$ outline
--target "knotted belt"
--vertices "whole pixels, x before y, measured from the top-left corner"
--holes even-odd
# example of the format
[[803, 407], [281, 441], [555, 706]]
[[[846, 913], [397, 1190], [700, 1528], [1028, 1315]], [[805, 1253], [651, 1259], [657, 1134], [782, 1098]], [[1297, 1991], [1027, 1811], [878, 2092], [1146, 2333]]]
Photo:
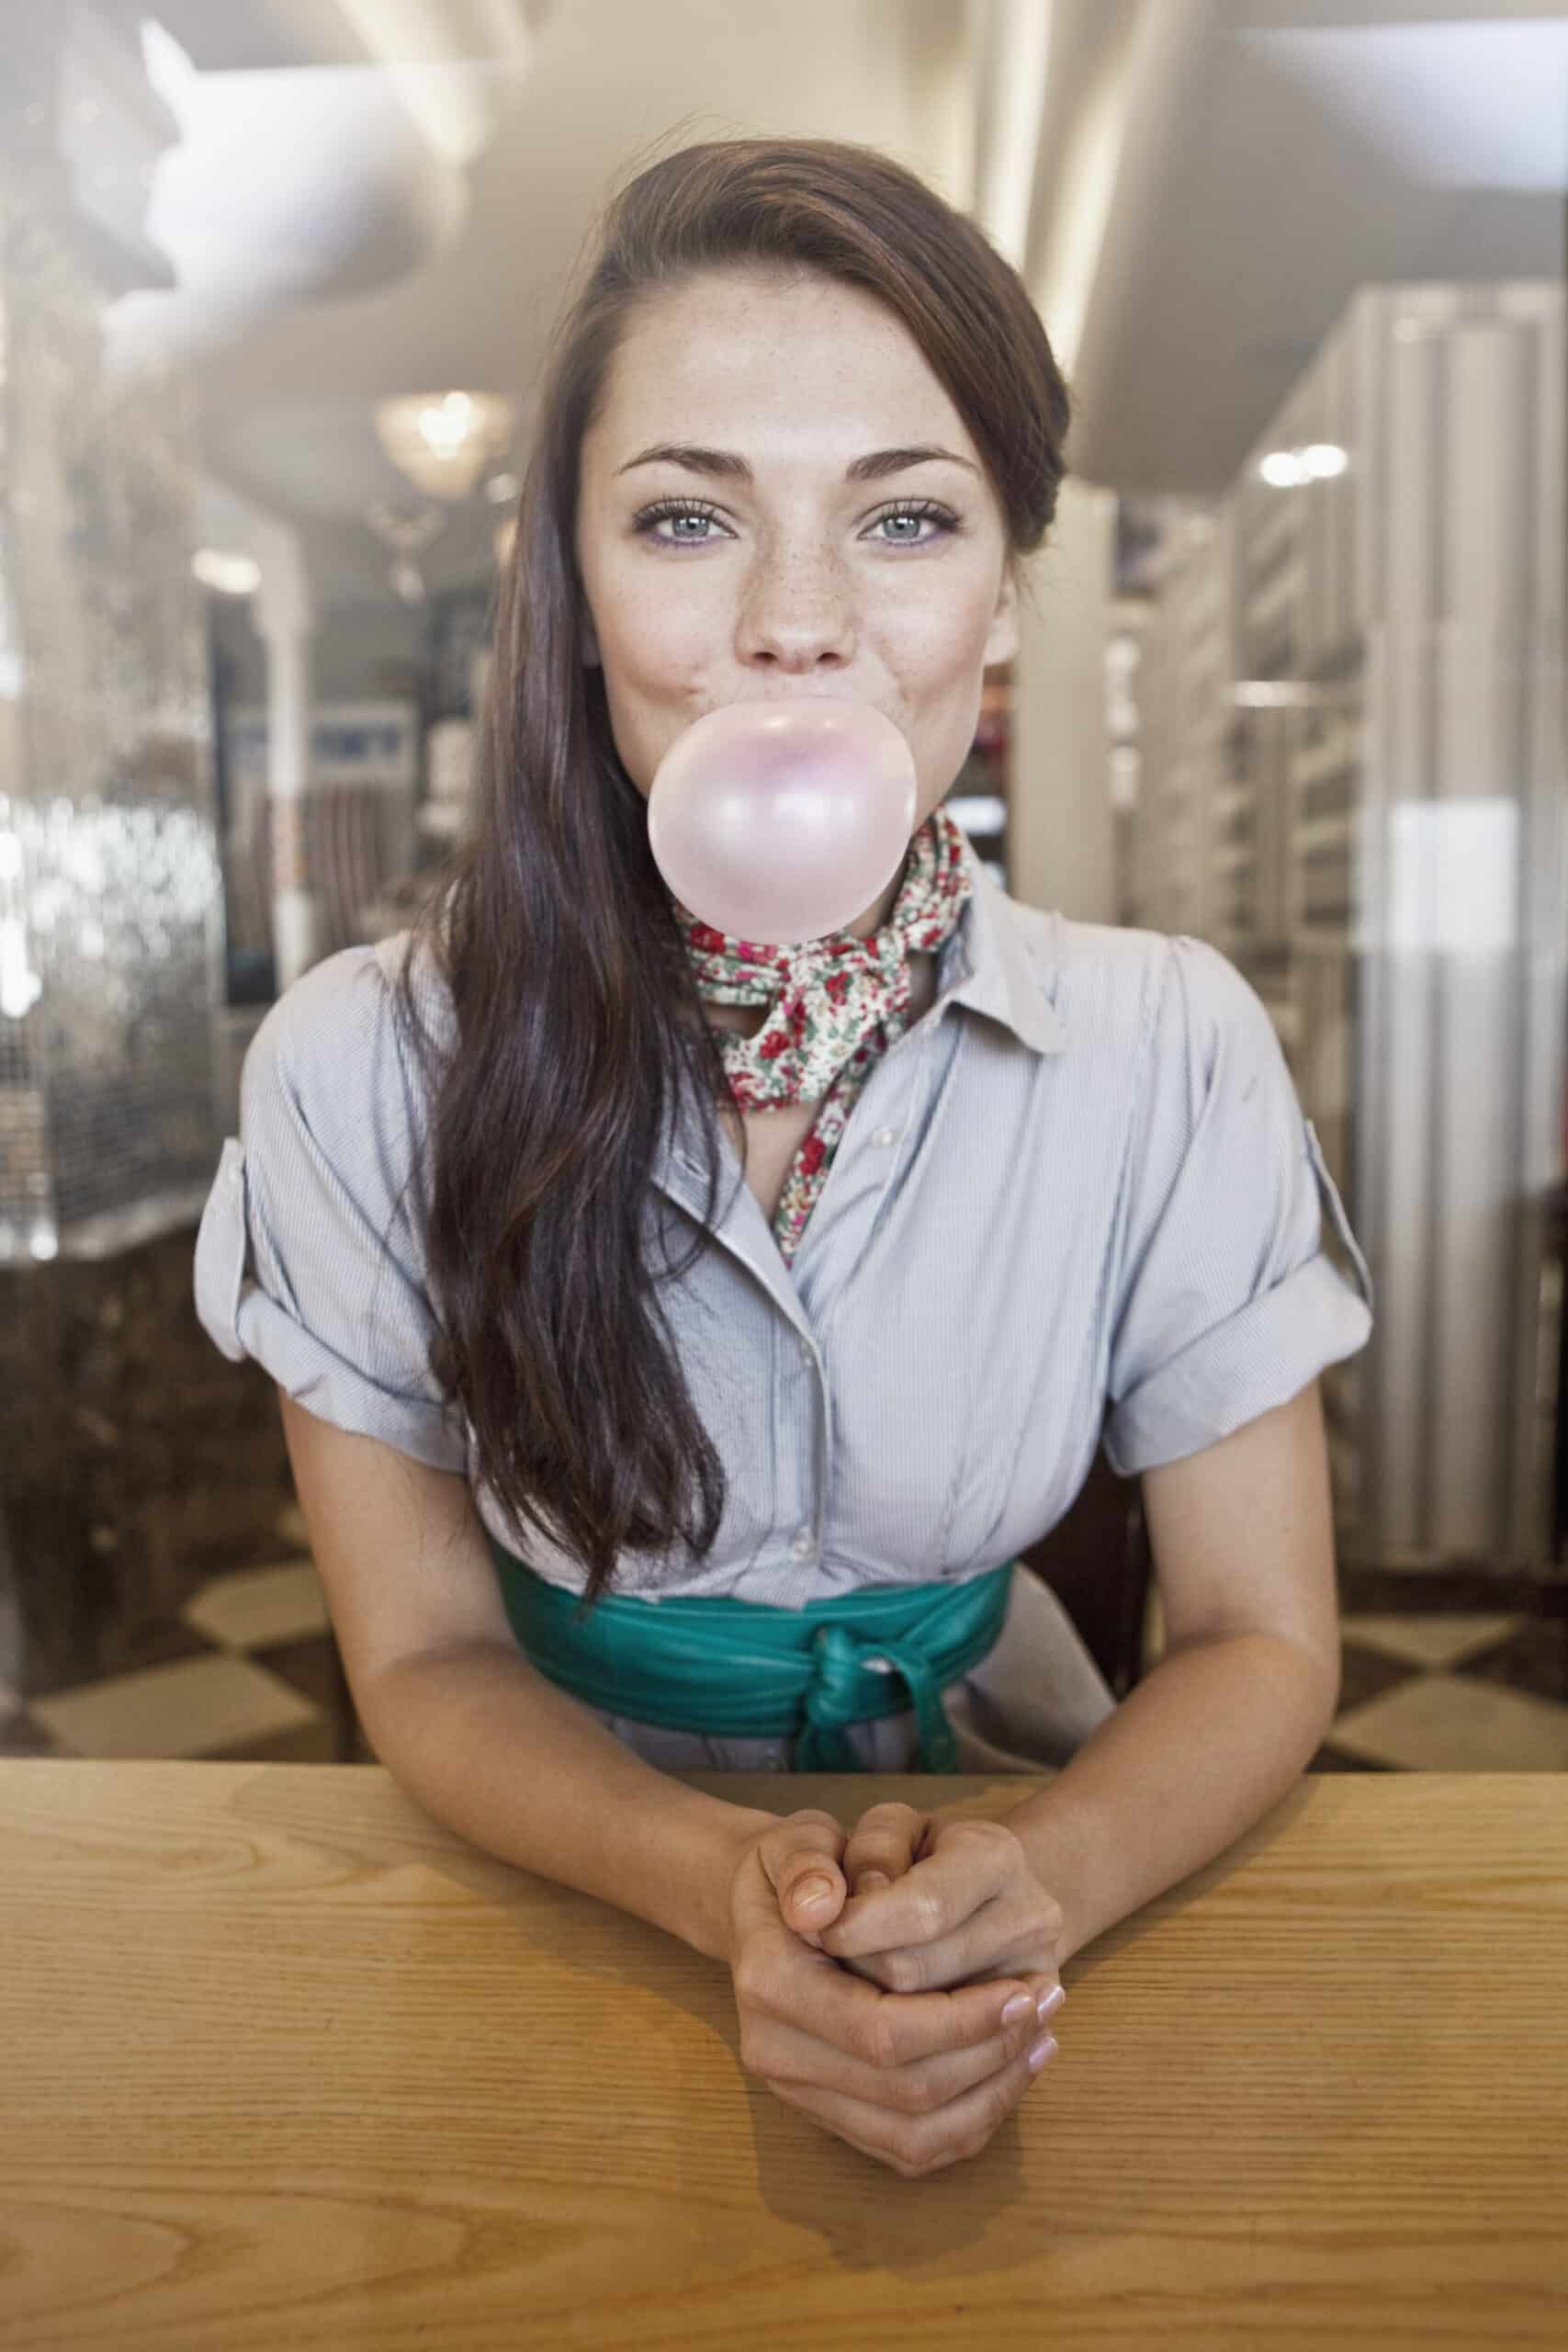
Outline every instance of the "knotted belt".
[[552, 1682], [606, 1712], [665, 1727], [720, 1736], [793, 1737], [792, 1771], [852, 1772], [865, 1770], [845, 1733], [847, 1724], [914, 1709], [919, 1735], [917, 1770], [943, 1774], [958, 1770], [956, 1743], [940, 1693], [990, 1652], [1003, 1627], [1015, 1559], [961, 1582], [871, 1588], [792, 1610], [728, 1598], [673, 1598], [654, 1601], [611, 1592], [583, 1614], [582, 1596], [552, 1584], [490, 1538], [509, 1621], [525, 1654]]

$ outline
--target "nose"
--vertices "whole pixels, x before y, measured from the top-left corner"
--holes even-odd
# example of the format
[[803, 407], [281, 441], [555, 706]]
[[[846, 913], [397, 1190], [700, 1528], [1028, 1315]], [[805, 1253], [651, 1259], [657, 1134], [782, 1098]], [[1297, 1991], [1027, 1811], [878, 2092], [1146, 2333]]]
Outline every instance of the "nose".
[[840, 565], [828, 554], [797, 548], [760, 555], [748, 579], [737, 623], [737, 651], [742, 662], [791, 673], [847, 665], [854, 659], [855, 631], [850, 588]]

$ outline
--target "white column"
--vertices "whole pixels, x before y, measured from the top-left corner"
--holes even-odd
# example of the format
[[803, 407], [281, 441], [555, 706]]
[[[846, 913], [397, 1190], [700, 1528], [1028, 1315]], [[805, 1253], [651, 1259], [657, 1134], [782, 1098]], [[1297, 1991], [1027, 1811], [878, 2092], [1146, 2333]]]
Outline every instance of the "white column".
[[1114, 851], [1106, 723], [1105, 653], [1114, 587], [1116, 500], [1111, 492], [1067, 480], [1045, 547], [1031, 560], [1032, 598], [1020, 600], [1018, 652], [1013, 664], [1013, 701], [1009, 790], [1009, 892], [1029, 905], [1057, 909], [1077, 920], [1108, 923], [1115, 921]]
[[254, 621], [267, 650], [268, 774], [273, 864], [273, 929], [279, 994], [315, 961], [318, 929], [316, 902], [310, 888], [304, 816], [310, 773], [313, 610], [302, 559], [294, 537], [279, 533], [265, 561]]

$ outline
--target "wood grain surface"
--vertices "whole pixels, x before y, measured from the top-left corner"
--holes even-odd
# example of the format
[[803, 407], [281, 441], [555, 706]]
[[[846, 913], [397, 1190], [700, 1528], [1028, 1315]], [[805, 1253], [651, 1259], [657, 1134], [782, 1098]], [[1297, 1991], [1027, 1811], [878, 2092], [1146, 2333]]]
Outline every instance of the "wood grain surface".
[[[431, 1820], [382, 1768], [0, 1758], [0, 2345], [8, 2352], [299, 2352], [576, 2346], [745, 2352], [1279, 2347], [1348, 2352], [1568, 2344], [1568, 1777], [1541, 1773], [1310, 1776], [1245, 1840], [1069, 1962], [1056, 2059], [979, 2157], [911, 2182], [845, 2145], [742, 2071], [728, 1972], [625, 1913], [483, 1855]], [[1005, 1812], [1032, 1781], [684, 1774], [708, 1792], [781, 1812], [822, 1804], [846, 1823], [886, 1796], [947, 1812]]]

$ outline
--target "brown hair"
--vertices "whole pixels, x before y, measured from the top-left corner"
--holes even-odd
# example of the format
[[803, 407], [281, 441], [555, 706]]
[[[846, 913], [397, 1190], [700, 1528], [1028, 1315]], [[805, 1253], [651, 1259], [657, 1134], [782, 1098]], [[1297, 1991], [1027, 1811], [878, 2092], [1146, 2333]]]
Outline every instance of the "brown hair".
[[[868, 147], [826, 140], [738, 139], [691, 145], [646, 167], [608, 203], [587, 277], [558, 324], [542, 382], [538, 426], [497, 604], [493, 661], [479, 726], [469, 831], [414, 932], [445, 967], [457, 1029], [437, 1073], [415, 1008], [411, 954], [395, 1001], [431, 1080], [425, 1245], [429, 1292], [439, 1327], [432, 1369], [471, 1424], [480, 1476], [516, 1526], [536, 1526], [588, 1569], [586, 1606], [610, 1588], [620, 1554], [712, 1549], [726, 1505], [724, 1465], [694, 1406], [643, 1257], [641, 1228], [652, 1166], [682, 1068], [693, 1078], [707, 1150], [705, 1226], [713, 1227], [721, 1168], [716, 1103], [734, 1099], [648, 833], [647, 805], [615, 752], [600, 668], [583, 663], [575, 543], [580, 449], [629, 320], [660, 290], [710, 267], [806, 266], [875, 294], [904, 324], [965, 422], [999, 502], [1014, 572], [1050, 526], [1063, 474], [1070, 397], [1026, 288], [980, 230], [901, 165]], [[670, 1279], [686, 1272], [708, 1240], [702, 1231]]]

